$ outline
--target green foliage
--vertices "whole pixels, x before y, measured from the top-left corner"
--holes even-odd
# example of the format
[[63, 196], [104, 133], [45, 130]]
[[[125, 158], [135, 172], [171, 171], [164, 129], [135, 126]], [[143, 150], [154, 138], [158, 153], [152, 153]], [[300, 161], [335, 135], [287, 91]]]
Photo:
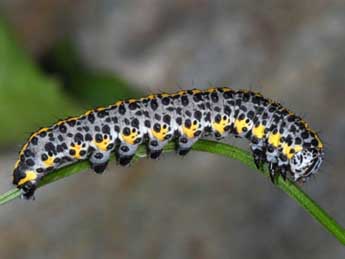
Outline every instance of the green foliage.
[[[24, 142], [29, 133], [42, 126], [50, 125], [59, 119], [78, 114], [87, 108], [106, 105], [113, 103], [117, 100], [142, 95], [134, 89], [130, 85], [119, 77], [100, 71], [91, 71], [82, 65], [75, 49], [68, 43], [63, 43], [52, 49], [46, 62], [48, 67], [54, 75], [49, 78], [38, 69], [29, 56], [18, 44], [7, 28], [5, 23], [0, 18], [0, 115], [2, 122], [0, 129], [0, 145], [7, 145]], [[71, 96], [76, 97], [72, 102]], [[66, 93], [72, 95], [67, 97]]]
[[[322, 225], [341, 243], [345, 246], [345, 230], [332, 218], [314, 201], [290, 180], [284, 181], [280, 175], [277, 179], [277, 186], [285, 192], [296, 201], [302, 207], [316, 220]], [[235, 159], [254, 169], [256, 168], [251, 154], [236, 147], [221, 143], [205, 140], [201, 140], [193, 146], [193, 150], [216, 154]], [[58, 170], [46, 176], [40, 183], [39, 187], [49, 184], [61, 179], [83, 171], [89, 167], [89, 163], [87, 161], [83, 161]], [[0, 196], [0, 206], [19, 197], [21, 191], [14, 189]], [[136, 154], [134, 161], [146, 156], [146, 146], [141, 145]], [[175, 150], [175, 143], [171, 142], [164, 148], [164, 152], [170, 152]], [[266, 167], [258, 172], [260, 172], [267, 177], [269, 175]]]
[[65, 88], [74, 96], [84, 104], [90, 105], [91, 107], [108, 105], [112, 103], [116, 100], [139, 97], [143, 95], [138, 90], [133, 88], [129, 83], [120, 77], [108, 72], [91, 70], [87, 68], [80, 62], [80, 58], [76, 50], [70, 42], [66, 41], [59, 44], [48, 53], [45, 60], [44, 60], [48, 70], [53, 73], [59, 75], [64, 81]]
[[18, 47], [13, 36], [9, 32], [4, 22], [0, 21], [0, 104], [0, 115], [1, 119], [0, 136], [0, 143], [3, 145], [8, 145], [14, 142], [22, 142], [28, 133], [36, 129], [42, 124], [49, 124], [56, 120], [60, 117], [64, 117], [69, 114], [73, 114], [79, 111], [67, 97], [63, 95], [57, 81], [44, 77], [33, 63], [23, 49]]
[[22, 142], [29, 132], [35, 130], [40, 126], [46, 124], [50, 124], [58, 118], [71, 114], [78, 113], [78, 109], [73, 104], [61, 91], [58, 82], [53, 79], [47, 78], [40, 72], [32, 62], [29, 57], [16, 43], [14, 38], [7, 29], [4, 22], [0, 21], [0, 116], [2, 120], [0, 130], [0, 144], [11, 144], [14, 142]]

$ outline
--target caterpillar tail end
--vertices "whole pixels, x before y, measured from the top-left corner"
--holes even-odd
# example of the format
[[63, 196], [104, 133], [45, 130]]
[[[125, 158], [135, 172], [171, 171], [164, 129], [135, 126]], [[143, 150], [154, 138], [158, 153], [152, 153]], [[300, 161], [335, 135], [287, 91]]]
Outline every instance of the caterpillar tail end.
[[36, 172], [32, 171], [23, 171], [17, 168], [14, 172], [13, 184], [17, 186], [17, 188], [21, 190], [21, 198], [28, 200], [32, 199], [33, 201], [34, 199], [34, 194], [37, 188], [37, 185], [40, 178], [38, 174]]

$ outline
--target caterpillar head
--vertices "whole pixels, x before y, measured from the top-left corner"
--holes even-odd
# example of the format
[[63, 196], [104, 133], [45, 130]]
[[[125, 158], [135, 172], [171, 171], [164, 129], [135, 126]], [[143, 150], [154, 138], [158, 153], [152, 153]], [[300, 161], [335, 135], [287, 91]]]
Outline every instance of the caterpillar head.
[[22, 167], [16, 167], [13, 173], [13, 184], [17, 186], [22, 192], [22, 196], [26, 199], [28, 199], [32, 198], [37, 187], [38, 176], [36, 172], [31, 170], [20, 168]]
[[321, 149], [315, 148], [310, 148], [308, 149], [302, 149], [304, 150], [298, 152], [294, 155], [290, 161], [290, 169], [295, 181], [297, 181], [300, 179], [305, 180], [310, 176], [316, 173], [320, 167], [322, 163], [324, 155], [323, 151]]

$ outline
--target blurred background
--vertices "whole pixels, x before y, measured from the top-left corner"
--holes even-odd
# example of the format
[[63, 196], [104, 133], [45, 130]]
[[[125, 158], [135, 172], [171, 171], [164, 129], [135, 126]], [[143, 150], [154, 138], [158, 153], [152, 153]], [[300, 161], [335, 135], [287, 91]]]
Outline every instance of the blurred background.
[[[343, 225], [345, 225], [344, 197], [345, 193], [344, 155], [345, 123], [345, 4], [343, 0], [267, 0], [263, 1], [181, 0], [34, 0], [0, 0], [0, 193], [11, 189], [12, 170], [20, 147], [31, 132], [68, 115], [75, 115], [93, 106], [110, 104], [121, 98], [134, 97], [161, 91], [173, 91], [183, 88], [206, 88], [211, 85], [252, 89], [280, 102], [306, 119], [320, 134], [326, 145], [326, 161], [319, 174], [302, 188]], [[227, 258], [344, 258], [345, 252], [339, 243], [294, 202], [265, 178], [236, 161], [208, 154], [193, 152], [183, 158], [168, 153], [158, 161], [142, 160], [129, 168], [111, 166], [102, 177], [89, 172], [73, 176], [38, 190], [34, 203], [17, 200], [1, 207], [0, 232], [0, 258], [156, 258], [163, 259], [190, 258], [194, 259]], [[229, 138], [228, 143], [248, 148], [246, 141]]]

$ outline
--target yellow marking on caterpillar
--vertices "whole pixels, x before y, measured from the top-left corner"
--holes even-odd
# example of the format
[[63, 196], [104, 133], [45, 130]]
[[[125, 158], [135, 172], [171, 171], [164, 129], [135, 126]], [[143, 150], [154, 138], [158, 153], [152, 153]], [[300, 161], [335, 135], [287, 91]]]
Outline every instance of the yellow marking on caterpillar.
[[212, 128], [220, 134], [224, 134], [224, 128], [221, 124], [217, 123], [213, 123], [212, 126]]
[[58, 127], [59, 126], [68, 121], [66, 120], [61, 120], [57, 122]]
[[[86, 116], [93, 112], [94, 110], [88, 110], [90, 111], [86, 111], [85, 113], [78, 116], [75, 116], [71, 117], [61, 120], [60, 120], [54, 124], [53, 124], [51, 128], [55, 125], [59, 125], [58, 126], [66, 122], [71, 122], [69, 121], [77, 120], [83, 117], [84, 116]], [[99, 107], [95, 109], [97, 111], [101, 110], [102, 109], [106, 109], [102, 107]], [[49, 130], [49, 128], [45, 128], [48, 130]]]
[[234, 125], [235, 128], [238, 134], [244, 133], [243, 132], [243, 128], [246, 127], [248, 129], [249, 124], [245, 122], [247, 121], [244, 119], [242, 120], [236, 119]]
[[156, 98], [156, 95], [152, 94], [145, 97], [141, 97], [139, 100], [141, 101], [146, 100], [148, 100], [146, 99], [151, 100]]
[[283, 143], [282, 145], [283, 149], [282, 151], [285, 156], [289, 159], [291, 159], [294, 155], [295, 153], [299, 152], [303, 149], [301, 145], [290, 146], [286, 143]]
[[135, 140], [137, 139], [138, 133], [136, 132], [131, 132], [131, 134], [127, 136], [122, 133], [121, 132], [121, 136], [123, 140], [124, 141], [128, 144], [132, 145], [135, 144]]
[[217, 132], [222, 135], [223, 135], [225, 131], [224, 129], [228, 124], [229, 126], [230, 120], [229, 118], [228, 118], [224, 120], [223, 117], [220, 122], [216, 123], [218, 122], [213, 122], [212, 124], [212, 128]]
[[215, 92], [217, 89], [213, 87], [206, 89], [206, 92], [211, 93]]
[[78, 120], [79, 118], [79, 116], [74, 116], [76, 117], [71, 117], [65, 120], [67, 122], [75, 120]]
[[314, 133], [314, 136], [318, 143], [317, 147], [321, 149], [324, 147], [322, 142], [318, 135], [318, 133], [317, 135], [314, 131], [310, 130]]
[[99, 150], [103, 151], [107, 151], [107, 147], [109, 143], [109, 140], [105, 139], [101, 142], [99, 143], [98, 143], [95, 141], [93, 141], [93, 143]]
[[225, 92], [232, 92], [233, 90], [233, 89], [225, 87], [221, 89]]
[[261, 124], [258, 124], [260, 125], [254, 127], [252, 131], [253, 135], [259, 139], [262, 139], [265, 135], [265, 126]]
[[27, 147], [28, 145], [28, 143], [25, 143], [22, 148], [19, 154], [22, 155], [23, 155], [24, 151]]
[[124, 103], [122, 102], [124, 101], [120, 100], [114, 103], [116, 104], [114, 104], [115, 106], [119, 106]]
[[184, 126], [182, 126], [182, 130], [184, 135], [189, 139], [193, 139], [195, 137], [194, 133], [197, 131], [198, 127], [198, 123], [192, 125], [190, 126], [192, 127], [188, 128]]
[[161, 96], [164, 97], [170, 97], [172, 95], [167, 93], [162, 93]]
[[183, 90], [178, 91], [176, 94], [179, 95], [183, 95], [187, 93], [187, 91]]
[[145, 99], [147, 99], [151, 100], [156, 98], [156, 95], [154, 94], [150, 94], [152, 95], [148, 95]]
[[54, 163], [54, 157], [49, 156], [47, 160], [43, 161], [43, 162], [46, 168], [47, 167], [51, 167]]
[[133, 99], [128, 99], [128, 103], [131, 104], [129, 103], [133, 103], [137, 101], [137, 99], [131, 98]]
[[274, 146], [274, 147], [278, 147], [280, 144], [281, 134], [279, 133], [273, 134], [275, 133], [270, 133], [268, 140], [268, 143]]
[[295, 152], [299, 152], [303, 150], [303, 147], [300, 145], [296, 145], [294, 146]]
[[102, 111], [106, 109], [106, 107], [97, 107], [96, 110], [97, 112]]
[[35, 133], [38, 134], [39, 134], [48, 130], [50, 129], [48, 128], [44, 127], [46, 128], [42, 128]]
[[[28, 143], [29, 142], [35, 137], [39, 134], [41, 133], [49, 130], [49, 128], [44, 127], [46, 128], [42, 128], [35, 132], [30, 136], [28, 141], [24, 146], [27, 147]], [[21, 151], [21, 153], [24, 149], [24, 147], [23, 147]]]
[[323, 144], [320, 139], [317, 135], [315, 135], [318, 142], [318, 148], [322, 149], [324, 147]]
[[287, 143], [283, 143], [282, 146], [283, 148], [282, 153], [289, 159], [291, 159], [293, 155], [294, 154], [290, 153], [291, 149], [292, 149]]
[[154, 131], [156, 130], [151, 129], [151, 133], [156, 139], [160, 141], [164, 141], [165, 140], [165, 136], [166, 136], [168, 132], [168, 128], [164, 129], [165, 128], [161, 128], [159, 132]]
[[21, 179], [18, 183], [18, 186], [22, 185], [23, 184], [24, 184], [29, 181], [34, 180], [37, 178], [37, 174], [33, 171], [26, 171], [25, 173], [25, 177]]
[[192, 93], [195, 94], [201, 93], [202, 91], [198, 89], [192, 89]]
[[308, 124], [308, 123], [303, 120], [301, 120], [301, 122], [307, 130], [311, 130]]
[[14, 169], [15, 169], [19, 166], [20, 160], [18, 159], [15, 164]]
[[82, 146], [77, 144], [78, 145], [73, 144], [75, 145], [70, 148], [75, 151], [75, 154], [72, 156], [77, 159], [81, 159], [80, 152], [82, 148]]

